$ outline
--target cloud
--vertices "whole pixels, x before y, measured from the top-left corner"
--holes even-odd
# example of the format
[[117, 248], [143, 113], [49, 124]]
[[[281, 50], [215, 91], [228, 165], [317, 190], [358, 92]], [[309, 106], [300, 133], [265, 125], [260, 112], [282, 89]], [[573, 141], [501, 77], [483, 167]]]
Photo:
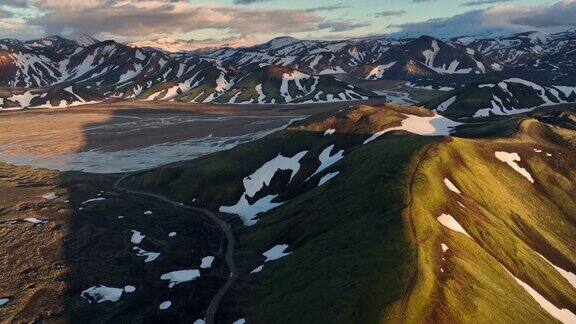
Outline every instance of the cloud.
[[536, 12], [532, 15], [513, 19], [513, 23], [539, 27], [569, 26], [576, 26], [576, 1], [566, 0], [557, 3], [541, 11]]
[[148, 36], [176, 33], [183, 33], [205, 29], [217, 29], [228, 33], [244, 35], [258, 34], [288, 33], [318, 30], [318, 24], [325, 21], [315, 13], [319, 10], [328, 10], [324, 8], [317, 8], [313, 10], [285, 9], [264, 9], [202, 4], [192, 4], [184, 1], [152, 0], [143, 1], [129, 0], [87, 0], [80, 2], [72, 0], [36, 0], [36, 6], [41, 9], [42, 14], [29, 20], [30, 24], [39, 26], [45, 29], [48, 34], [76, 33], [105, 34], [124, 37]]
[[340, 20], [338, 21], [328, 21], [317, 24], [320, 29], [327, 29], [332, 32], [340, 32], [353, 30], [359, 28], [366, 27], [371, 25], [370, 23], [345, 21]]
[[477, 6], [491, 4], [495, 4], [513, 1], [515, 0], [476, 0], [474, 1], [468, 1], [461, 4], [461, 6], [468, 7], [473, 6]]
[[555, 31], [560, 28], [549, 28], [563, 26], [576, 25], [576, 0], [564, 0], [557, 3], [531, 6], [523, 6], [502, 4], [483, 9], [474, 10], [446, 18], [431, 19], [423, 22], [390, 25], [387, 27], [398, 29], [392, 35], [398, 37], [416, 37], [422, 35], [429, 35], [437, 37], [476, 36], [483, 36], [490, 37], [504, 35], [512, 33], [537, 30], [548, 31]]
[[5, 10], [1, 8], [0, 9], [0, 19], [7, 18], [9, 18], [13, 16], [13, 13], [7, 10]]
[[28, 6], [28, 0], [2, 0], [2, 5], [13, 7], [23, 8]]
[[407, 13], [403, 10], [384, 10], [386, 11], [381, 11], [376, 13], [375, 16], [378, 17], [394, 17], [401, 16]]
[[256, 3], [272, 1], [270, 0], [234, 0], [233, 4], [234, 3], [237, 4], [241, 4], [246, 5]]

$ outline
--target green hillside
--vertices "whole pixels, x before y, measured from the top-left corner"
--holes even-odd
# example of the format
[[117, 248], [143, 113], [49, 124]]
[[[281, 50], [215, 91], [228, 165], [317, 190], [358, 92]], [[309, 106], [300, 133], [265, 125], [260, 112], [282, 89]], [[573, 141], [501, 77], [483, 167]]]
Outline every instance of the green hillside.
[[[280, 322], [284, 323], [397, 322], [552, 322], [553, 318], [507, 271], [531, 287], [556, 307], [576, 313], [576, 289], [537, 252], [560, 269], [574, 273], [576, 262], [575, 229], [576, 192], [573, 181], [576, 167], [573, 143], [573, 112], [557, 112], [543, 119], [540, 114], [513, 121], [507, 126], [520, 125], [514, 132], [502, 131], [502, 119], [459, 128], [453, 137], [422, 137], [401, 131], [386, 134], [367, 144], [361, 144], [375, 132], [399, 125], [405, 114], [430, 116], [426, 110], [394, 106], [374, 107], [363, 106], [331, 116], [316, 117], [258, 141], [182, 164], [156, 169], [131, 180], [131, 186], [164, 194], [177, 200], [216, 209], [236, 203], [244, 190], [242, 179], [279, 154], [288, 158], [306, 150], [297, 173], [278, 171], [253, 199], [277, 194], [274, 201], [285, 203], [260, 215], [253, 226], [237, 226], [235, 230], [239, 248], [236, 259], [242, 276], [224, 301], [223, 314], [240, 314], [252, 323]], [[330, 145], [334, 145], [332, 152], [344, 150], [342, 159], [310, 178], [318, 167], [320, 153]], [[521, 158], [518, 164], [530, 174], [534, 183], [495, 156], [495, 152], [517, 153]], [[465, 229], [469, 237], [444, 227], [437, 218], [448, 213]], [[264, 263], [263, 252], [286, 243], [288, 256]], [[325, 184], [318, 186], [320, 176], [340, 172]], [[448, 179], [461, 193], [452, 192], [443, 179]], [[262, 272], [250, 273], [260, 265], [264, 265]], [[324, 135], [328, 129], [335, 129], [334, 135]]]

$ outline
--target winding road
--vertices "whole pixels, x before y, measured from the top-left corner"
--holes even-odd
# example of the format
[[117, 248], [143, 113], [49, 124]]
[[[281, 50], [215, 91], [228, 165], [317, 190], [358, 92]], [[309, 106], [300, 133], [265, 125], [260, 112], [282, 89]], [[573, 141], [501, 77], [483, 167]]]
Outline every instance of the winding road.
[[217, 214], [207, 209], [187, 205], [170, 199], [164, 196], [157, 194], [142, 191], [132, 190], [121, 186], [120, 183], [129, 177], [136, 175], [136, 173], [132, 173], [123, 176], [114, 183], [114, 187], [117, 191], [150, 197], [171, 205], [175, 207], [193, 211], [203, 214], [209, 218], [221, 228], [227, 239], [227, 246], [225, 258], [228, 269], [230, 274], [224, 284], [213, 297], [206, 311], [206, 324], [214, 324], [215, 315], [218, 309], [221, 299], [234, 282], [239, 276], [238, 270], [235, 264], [234, 258], [236, 243], [234, 235], [230, 227], [226, 222], [219, 218]]

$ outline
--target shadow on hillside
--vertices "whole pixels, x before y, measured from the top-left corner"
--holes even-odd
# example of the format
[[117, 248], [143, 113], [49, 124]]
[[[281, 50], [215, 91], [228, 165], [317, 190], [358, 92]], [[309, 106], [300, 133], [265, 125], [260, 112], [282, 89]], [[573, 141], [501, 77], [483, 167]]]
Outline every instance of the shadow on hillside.
[[[115, 182], [126, 172], [189, 159], [217, 150], [222, 150], [240, 143], [249, 142], [280, 128], [302, 115], [296, 110], [278, 110], [268, 117], [264, 114], [230, 118], [179, 110], [161, 109], [132, 109], [112, 111], [105, 122], [87, 124], [83, 128], [84, 144], [70, 164], [76, 169], [84, 169], [99, 173], [85, 173], [73, 171], [60, 173], [57, 186], [65, 192], [56, 202], [69, 208], [69, 213], [61, 221], [64, 232], [61, 242], [62, 264], [66, 269], [61, 279], [66, 286], [62, 294], [63, 312], [45, 317], [50, 321], [109, 323], [134, 322], [150, 323], [167, 322], [191, 323], [205, 317], [205, 312], [211, 299], [223, 284], [229, 273], [224, 260], [225, 239], [219, 227], [203, 215], [175, 207], [151, 198], [125, 193], [115, 188]], [[170, 281], [162, 279], [163, 274], [183, 270], [198, 270], [201, 277], [169, 287]], [[113, 289], [91, 289], [96, 292], [117, 294], [116, 301], [104, 301], [102, 294], [90, 293], [90, 288], [103, 286]], [[233, 304], [219, 314], [220, 322], [222, 317], [232, 321], [237, 314]], [[211, 267], [200, 268], [204, 257], [215, 256]], [[166, 309], [159, 309], [168, 302], [172, 304]], [[144, 236], [141, 241], [135, 231]]]

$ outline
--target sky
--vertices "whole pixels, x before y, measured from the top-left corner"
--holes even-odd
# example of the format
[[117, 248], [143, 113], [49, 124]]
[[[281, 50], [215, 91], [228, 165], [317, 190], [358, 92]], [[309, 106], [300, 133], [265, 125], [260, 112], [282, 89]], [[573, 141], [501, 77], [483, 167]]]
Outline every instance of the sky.
[[339, 39], [387, 34], [394, 36], [418, 36], [424, 34], [440, 37], [449, 37], [484, 34], [489, 35], [535, 30], [552, 31], [576, 26], [576, 0], [558, 0], [554, 1], [532, 0], [358, 0], [351, 1], [333, 0], [118, 0], [0, 0], [0, 38], [31, 39], [49, 35], [72, 37], [82, 34], [89, 34], [101, 39], [114, 39], [118, 41], [131, 41], [167, 37], [175, 39], [193, 39], [198, 41], [220, 42], [236, 45], [246, 45], [265, 41], [278, 36], [291, 36], [304, 39]]

